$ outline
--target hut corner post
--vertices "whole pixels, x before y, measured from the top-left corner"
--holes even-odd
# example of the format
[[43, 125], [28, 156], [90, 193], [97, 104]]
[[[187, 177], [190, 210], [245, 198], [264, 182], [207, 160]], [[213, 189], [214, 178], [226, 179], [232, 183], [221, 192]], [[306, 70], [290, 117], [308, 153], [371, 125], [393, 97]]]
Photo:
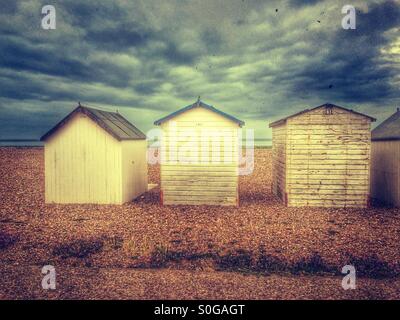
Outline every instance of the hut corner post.
[[367, 197], [367, 205], [366, 203], [367, 208], [371, 208], [372, 206], [372, 204], [373, 200], [371, 195], [369, 194]]

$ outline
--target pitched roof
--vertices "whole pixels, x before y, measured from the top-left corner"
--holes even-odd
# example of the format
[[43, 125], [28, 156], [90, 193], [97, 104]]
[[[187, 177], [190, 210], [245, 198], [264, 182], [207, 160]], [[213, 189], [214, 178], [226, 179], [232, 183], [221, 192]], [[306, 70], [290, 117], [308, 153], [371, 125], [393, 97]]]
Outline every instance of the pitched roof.
[[384, 121], [372, 131], [371, 136], [372, 141], [389, 140], [400, 140], [400, 109], [398, 108], [396, 112], [394, 114]]
[[324, 107], [327, 108], [333, 108], [333, 107], [341, 109], [349, 112], [355, 114], [368, 118], [372, 121], [376, 121], [376, 119], [365, 114], [357, 112], [353, 110], [349, 109], [339, 106], [329, 103], [326, 103], [319, 106], [309, 109], [307, 109], [281, 119], [269, 124], [269, 127], [272, 127], [283, 124], [285, 123], [287, 119], [295, 117], [313, 110]]
[[155, 125], [159, 125], [183, 113], [192, 109], [199, 107], [201, 107], [216, 113], [236, 123], [240, 126], [242, 126], [246, 123], [226, 113], [221, 111], [210, 105], [206, 104], [199, 100], [196, 101], [196, 102], [183, 108], [176, 111], [154, 122]]
[[123, 116], [116, 112], [112, 112], [104, 111], [80, 105], [76, 108], [44, 135], [40, 139], [42, 142], [52, 135], [68, 122], [75, 114], [79, 113], [83, 113], [95, 122], [107, 132], [119, 141], [124, 140], [139, 140], [146, 139], [145, 133], [143, 133], [127, 120]]

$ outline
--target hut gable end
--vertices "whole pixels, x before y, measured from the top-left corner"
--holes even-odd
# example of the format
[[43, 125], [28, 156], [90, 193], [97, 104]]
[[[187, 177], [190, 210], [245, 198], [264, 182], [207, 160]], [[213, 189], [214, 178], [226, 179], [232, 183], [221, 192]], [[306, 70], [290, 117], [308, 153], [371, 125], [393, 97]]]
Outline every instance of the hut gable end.
[[60, 129], [66, 125], [76, 114], [84, 114], [112, 136], [119, 141], [126, 140], [142, 140], [146, 139], [145, 133], [143, 133], [131, 123], [118, 113], [105, 111], [87, 107], [79, 105], [69, 114], [45, 134], [41, 137], [40, 141], [44, 141], [54, 134]]
[[218, 109], [199, 100], [198, 101], [194, 103], [176, 111], [154, 122], [155, 125], [160, 125], [174, 118], [191, 110], [194, 110], [200, 108], [210, 111], [241, 126], [245, 124], [244, 122]]
[[293, 122], [300, 121], [303, 119], [307, 119], [310, 117], [315, 122], [321, 121], [324, 122], [328, 119], [325, 116], [332, 116], [330, 121], [335, 122], [335, 121], [340, 122], [344, 118], [348, 119], [349, 117], [357, 121], [366, 121], [370, 122], [372, 121], [376, 121], [376, 119], [362, 113], [357, 112], [353, 110], [329, 103], [324, 104], [311, 109], [306, 109], [302, 111], [276, 121], [270, 124], [269, 127], [277, 126], [285, 123], [290, 120]]
[[396, 113], [395, 113], [387, 119], [384, 121], [372, 131], [372, 141], [377, 141], [382, 140], [380, 141], [389, 140], [400, 140], [400, 109], [397, 109]]

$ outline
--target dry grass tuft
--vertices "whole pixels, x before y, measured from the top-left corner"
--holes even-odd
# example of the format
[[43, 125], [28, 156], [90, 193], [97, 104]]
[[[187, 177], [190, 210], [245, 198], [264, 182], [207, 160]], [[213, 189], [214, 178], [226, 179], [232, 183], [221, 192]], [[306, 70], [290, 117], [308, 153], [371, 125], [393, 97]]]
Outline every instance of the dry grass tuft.
[[103, 248], [103, 240], [99, 239], [92, 239], [88, 240], [84, 239], [79, 239], [69, 243], [65, 243], [55, 246], [53, 250], [53, 254], [60, 257], [64, 259], [72, 257], [77, 258], [81, 258], [81, 259], [89, 257], [93, 254], [101, 252]]

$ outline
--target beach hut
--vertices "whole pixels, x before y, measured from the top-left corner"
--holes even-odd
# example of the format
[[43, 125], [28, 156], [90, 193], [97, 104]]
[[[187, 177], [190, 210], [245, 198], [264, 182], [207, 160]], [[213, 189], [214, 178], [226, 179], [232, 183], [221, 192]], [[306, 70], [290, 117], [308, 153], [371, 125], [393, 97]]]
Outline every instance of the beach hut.
[[245, 123], [213, 107], [204, 103], [200, 100], [159, 120], [155, 121], [155, 125], [159, 125], [163, 133], [161, 144], [161, 202], [166, 205], [213, 205], [238, 206], [239, 201], [238, 194], [238, 130]]
[[45, 147], [45, 203], [82, 203], [105, 204], [122, 204], [135, 198], [147, 190], [147, 151], [146, 136], [132, 124], [117, 112], [104, 111], [79, 105], [41, 138]]
[[397, 108], [397, 112], [383, 122], [372, 131], [371, 164], [371, 196], [380, 202], [388, 205], [400, 207], [400, 110]]
[[328, 103], [314, 108], [305, 110], [270, 124], [273, 138], [273, 180], [272, 184], [273, 192], [288, 206], [337, 207], [367, 207], [369, 199], [370, 141], [370, 125], [374, 118], [342, 107]]

